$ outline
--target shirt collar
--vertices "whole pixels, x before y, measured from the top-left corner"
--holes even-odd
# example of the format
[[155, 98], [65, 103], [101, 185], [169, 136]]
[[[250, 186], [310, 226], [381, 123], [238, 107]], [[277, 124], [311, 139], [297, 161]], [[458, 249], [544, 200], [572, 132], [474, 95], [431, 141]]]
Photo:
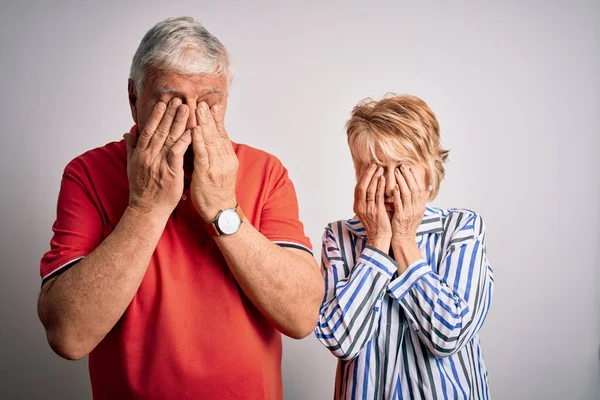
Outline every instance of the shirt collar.
[[[427, 206], [423, 219], [416, 232], [417, 236], [425, 234], [438, 233], [443, 231], [442, 213], [433, 208]], [[367, 236], [366, 231], [362, 223], [356, 215], [353, 218], [345, 221], [346, 225], [351, 232], [360, 237], [366, 239]]]

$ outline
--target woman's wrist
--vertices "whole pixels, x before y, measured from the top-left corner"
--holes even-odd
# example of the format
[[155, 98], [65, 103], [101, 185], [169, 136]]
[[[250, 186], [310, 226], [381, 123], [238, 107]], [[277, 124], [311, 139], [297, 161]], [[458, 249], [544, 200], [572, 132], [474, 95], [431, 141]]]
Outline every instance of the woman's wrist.
[[391, 243], [392, 237], [390, 236], [391, 237], [381, 236], [383, 237], [378, 237], [368, 238], [367, 241], [367, 246], [378, 249], [379, 250], [387, 254], [389, 251]]
[[422, 258], [422, 255], [416, 243], [416, 238], [410, 239], [401, 238], [403, 239], [394, 239], [391, 241], [391, 245], [394, 257], [394, 258], [398, 263], [398, 270], [400, 274], [404, 272], [410, 265]]

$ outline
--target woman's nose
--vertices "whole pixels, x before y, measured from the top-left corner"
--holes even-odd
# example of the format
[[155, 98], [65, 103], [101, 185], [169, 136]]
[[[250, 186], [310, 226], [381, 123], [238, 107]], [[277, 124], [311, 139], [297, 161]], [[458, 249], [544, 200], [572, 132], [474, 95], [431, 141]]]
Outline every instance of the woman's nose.
[[396, 185], [395, 170], [395, 168], [386, 168], [384, 173], [385, 179], [385, 193], [386, 197], [393, 197], [394, 195], [394, 189]]

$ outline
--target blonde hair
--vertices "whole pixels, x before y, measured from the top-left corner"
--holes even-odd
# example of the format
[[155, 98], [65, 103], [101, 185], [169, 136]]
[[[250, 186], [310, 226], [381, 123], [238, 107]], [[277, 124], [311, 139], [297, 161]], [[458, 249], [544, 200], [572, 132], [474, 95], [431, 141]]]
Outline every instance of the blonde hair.
[[432, 187], [430, 199], [435, 198], [439, 191], [439, 186], [445, 174], [444, 164], [447, 160], [449, 151], [441, 148], [440, 141], [439, 124], [433, 112], [424, 101], [415, 96], [407, 95], [392, 95], [385, 96], [382, 100], [378, 101], [368, 98], [363, 100], [353, 108], [350, 118], [346, 125], [349, 146], [357, 173], [360, 165], [367, 165], [374, 162], [381, 163], [377, 155], [378, 150], [391, 159], [402, 161], [401, 154], [409, 154], [412, 160], [425, 165], [429, 182]]

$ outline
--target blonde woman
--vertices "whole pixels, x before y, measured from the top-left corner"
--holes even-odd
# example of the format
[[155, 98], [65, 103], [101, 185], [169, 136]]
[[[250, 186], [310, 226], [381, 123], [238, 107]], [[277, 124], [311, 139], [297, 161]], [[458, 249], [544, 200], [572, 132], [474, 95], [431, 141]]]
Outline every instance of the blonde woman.
[[493, 273], [486, 256], [486, 236], [484, 222], [477, 213], [464, 209], [443, 209], [427, 206], [427, 202], [435, 198], [444, 175], [444, 166], [448, 153], [440, 147], [439, 125], [433, 112], [422, 100], [413, 96], [404, 95], [385, 98], [381, 101], [365, 100], [355, 107], [347, 124], [348, 141], [354, 164], [357, 180], [354, 196], [354, 218], [328, 224], [323, 237], [322, 266], [326, 290], [315, 335], [339, 359], [335, 387], [335, 399], [489, 399], [488, 380], [478, 333], [484, 323], [492, 301]]

